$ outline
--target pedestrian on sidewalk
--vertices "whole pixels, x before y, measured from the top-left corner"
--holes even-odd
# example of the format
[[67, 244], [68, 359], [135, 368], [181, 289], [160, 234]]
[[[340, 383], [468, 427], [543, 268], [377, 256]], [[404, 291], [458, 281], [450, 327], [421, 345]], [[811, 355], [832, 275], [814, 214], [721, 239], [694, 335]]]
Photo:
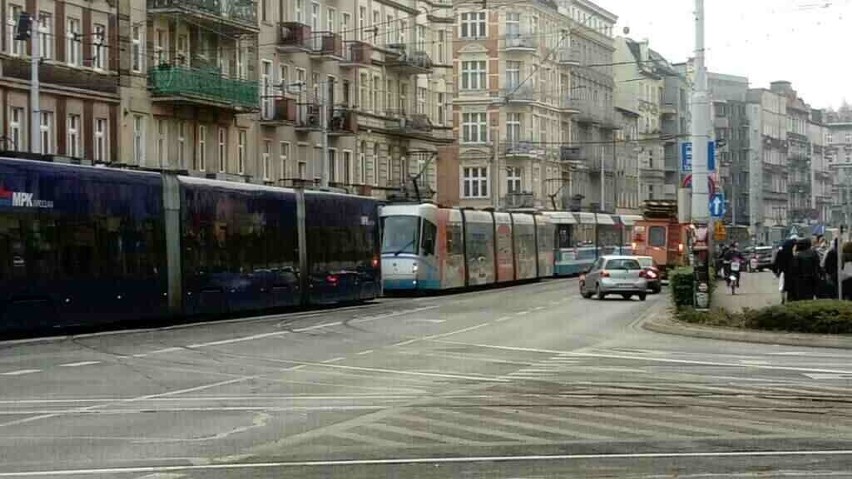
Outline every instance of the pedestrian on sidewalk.
[[788, 295], [788, 301], [795, 301], [812, 300], [816, 298], [821, 275], [820, 266], [820, 259], [818, 254], [812, 247], [810, 239], [805, 238], [797, 241], [795, 251], [792, 259], [790, 271], [791, 273], [790, 278], [792, 286]]
[[782, 296], [782, 303], [786, 302], [792, 288], [792, 284], [790, 270], [792, 266], [793, 252], [795, 248], [797, 237], [791, 235], [791, 238], [785, 241], [776, 254], [772, 269], [775, 275], [779, 280], [779, 290]]

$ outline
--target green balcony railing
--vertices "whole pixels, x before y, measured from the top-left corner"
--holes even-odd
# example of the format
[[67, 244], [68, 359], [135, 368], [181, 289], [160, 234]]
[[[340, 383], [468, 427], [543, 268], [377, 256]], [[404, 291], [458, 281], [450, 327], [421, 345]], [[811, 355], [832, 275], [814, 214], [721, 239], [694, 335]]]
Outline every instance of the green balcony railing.
[[257, 21], [256, 4], [254, 0], [148, 0], [148, 9], [155, 9], [180, 8], [182, 9], [201, 12], [220, 17], [224, 19], [257, 26]]
[[149, 85], [154, 95], [164, 95], [194, 98], [229, 104], [242, 108], [255, 109], [259, 106], [258, 82], [223, 77], [218, 71], [194, 69], [178, 67], [152, 69], [149, 73]]

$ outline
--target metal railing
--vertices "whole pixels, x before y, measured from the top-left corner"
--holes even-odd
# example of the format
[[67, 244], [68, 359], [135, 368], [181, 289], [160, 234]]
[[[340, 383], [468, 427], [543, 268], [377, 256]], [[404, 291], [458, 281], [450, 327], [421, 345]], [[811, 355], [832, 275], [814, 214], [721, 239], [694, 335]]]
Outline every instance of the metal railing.
[[170, 66], [166, 68], [156, 68], [149, 71], [149, 86], [154, 95], [170, 95], [184, 97], [197, 97], [213, 101], [231, 104], [241, 107], [252, 108], [257, 108], [259, 104], [258, 84], [254, 81], [235, 79], [222, 76], [217, 70], [206, 70]]
[[148, 0], [148, 9], [178, 8], [189, 11], [196, 11], [220, 17], [221, 18], [249, 24], [256, 26], [257, 22], [257, 14], [256, 3], [252, 0]]

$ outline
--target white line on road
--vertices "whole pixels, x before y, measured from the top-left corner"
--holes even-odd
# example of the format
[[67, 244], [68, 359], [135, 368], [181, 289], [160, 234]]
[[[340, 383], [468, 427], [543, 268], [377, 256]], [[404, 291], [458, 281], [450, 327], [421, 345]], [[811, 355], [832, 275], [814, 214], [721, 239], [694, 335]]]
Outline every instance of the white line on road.
[[852, 370], [841, 370], [814, 368], [785, 366], [760, 365], [709, 361], [690, 360], [669, 358], [661, 358], [635, 355], [619, 354], [590, 353], [554, 350], [470, 343], [457, 341], [441, 340], [437, 342], [485, 348], [514, 351], [518, 351], [548, 354], [557, 354], [566, 357], [581, 357], [615, 359], [632, 360], [656, 363], [682, 364], [706, 366], [732, 367], [758, 369], [789, 371], [808, 373], [847, 374], [852, 375]]
[[504, 316], [494, 320], [497, 322], [503, 322], [508, 320], [511, 319], [511, 316]]
[[321, 361], [323, 363], [332, 363], [342, 361], [346, 359], [345, 357], [337, 357], [333, 358]]
[[84, 475], [127, 474], [185, 471], [243, 470], [278, 468], [345, 466], [390, 465], [401, 464], [437, 464], [460, 463], [564, 461], [634, 459], [665, 459], [761, 457], [852, 456], [852, 450], [785, 450], [783, 451], [728, 451], [682, 452], [624, 453], [503, 456], [445, 457], [425, 457], [386, 459], [340, 460], [212, 464], [124, 467], [33, 471], [11, 472], [0, 472], [0, 477], [38, 477]]
[[61, 364], [60, 363], [59, 367], [76, 367], [92, 365], [99, 364], [102, 362], [100, 361], [80, 361], [82, 362], [77, 362]]
[[358, 355], [363, 355], [370, 354], [374, 352], [374, 350], [367, 350], [363, 351], [356, 353]]
[[43, 370], [39, 369], [24, 369], [22, 370], [18, 370], [1, 373], [0, 374], [0, 375], [7, 376], [19, 376], [24, 375], [41, 372]]
[[313, 330], [320, 329], [332, 326], [338, 326], [343, 324], [342, 321], [336, 321], [338, 322], [325, 323], [308, 327], [292, 330], [295, 332], [304, 332]]
[[516, 313], [517, 316], [523, 316], [529, 314], [529, 311], [521, 311]]

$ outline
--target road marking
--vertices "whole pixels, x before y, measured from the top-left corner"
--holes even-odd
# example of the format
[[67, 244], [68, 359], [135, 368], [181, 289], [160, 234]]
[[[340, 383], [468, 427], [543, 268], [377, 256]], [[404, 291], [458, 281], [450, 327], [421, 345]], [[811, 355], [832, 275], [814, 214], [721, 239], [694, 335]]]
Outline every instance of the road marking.
[[345, 357], [336, 357], [334, 358], [328, 359], [320, 362], [324, 363], [332, 363], [342, 361], [346, 359]]
[[534, 308], [533, 307], [533, 311], [539, 311], [545, 309], [545, 307], [543, 306], [539, 306]]
[[351, 323], [360, 323], [364, 322], [371, 321], [393, 317], [401, 315], [409, 314], [435, 309], [441, 307], [438, 305], [432, 305], [434, 306], [429, 306], [407, 310], [399, 311], [395, 311], [390, 313], [364, 317], [365, 318], [359, 318], [351, 321]]
[[438, 342], [493, 349], [562, 355], [564, 357], [580, 357], [633, 360], [655, 363], [682, 364], [705, 366], [733, 367], [772, 370], [791, 371], [809, 373], [821, 373], [847, 375], [852, 375], [852, 370], [842, 370], [785, 366], [760, 365], [722, 362], [649, 357], [645, 356], [621, 354], [590, 353], [530, 348], [471, 343], [456, 341], [443, 340]]
[[308, 366], [304, 364], [300, 364], [302, 365], [297, 365], [287, 369], [291, 371], [302, 369]]
[[315, 330], [333, 326], [338, 326], [344, 323], [341, 321], [330, 323], [325, 323], [308, 327], [292, 330], [295, 332], [303, 332]]
[[408, 322], [421, 322], [438, 324], [446, 322], [446, 320], [440, 319], [421, 319], [413, 318], [408, 320]]
[[521, 311], [516, 313], [517, 316], [523, 316], [529, 314], [529, 311]]
[[249, 341], [290, 334], [290, 331], [274, 331], [276, 332], [263, 333], [247, 336], [214, 341], [203, 343], [197, 343], [186, 346], [187, 348], [192, 349], [223, 345]]
[[183, 471], [247, 470], [256, 469], [307, 467], [390, 465], [507, 462], [573, 461], [592, 460], [641, 459], [723, 458], [748, 457], [796, 457], [819, 456], [852, 456], [852, 450], [792, 450], [772, 451], [763, 451], [652, 452], [648, 453], [579, 454], [453, 457], [421, 457], [382, 459], [340, 460], [288, 462], [240, 463], [126, 467], [6, 472], [0, 472], [0, 477], [40, 477], [82, 475], [127, 474]]
[[374, 352], [374, 350], [367, 350], [363, 351], [356, 353], [358, 355], [363, 355], [370, 354]]
[[99, 364], [102, 362], [100, 361], [82, 361], [80, 362], [79, 362], [60, 364], [59, 367], [76, 367], [92, 365]]
[[819, 373], [802, 373], [806, 376], [816, 380], [833, 380], [848, 379], [852, 378], [852, 374], [841, 374]]
[[24, 375], [41, 372], [43, 370], [39, 369], [21, 369], [23, 370], [18, 370], [1, 373], [0, 374], [0, 375], [9, 376], [19, 376]]
[[497, 322], [503, 322], [508, 320], [511, 319], [511, 316], [504, 316], [494, 320]]
[[329, 364], [317, 363], [316, 366], [329, 368], [371, 372], [388, 373], [392, 374], [416, 376], [455, 379], [460, 379], [480, 381], [491, 382], [508, 382], [502, 378], [496, 377], [473, 375], [468, 375], [445, 373], [432, 372], [412, 371], [397, 370], [382, 368], [377, 368], [358, 366], [353, 366], [334, 364]]

